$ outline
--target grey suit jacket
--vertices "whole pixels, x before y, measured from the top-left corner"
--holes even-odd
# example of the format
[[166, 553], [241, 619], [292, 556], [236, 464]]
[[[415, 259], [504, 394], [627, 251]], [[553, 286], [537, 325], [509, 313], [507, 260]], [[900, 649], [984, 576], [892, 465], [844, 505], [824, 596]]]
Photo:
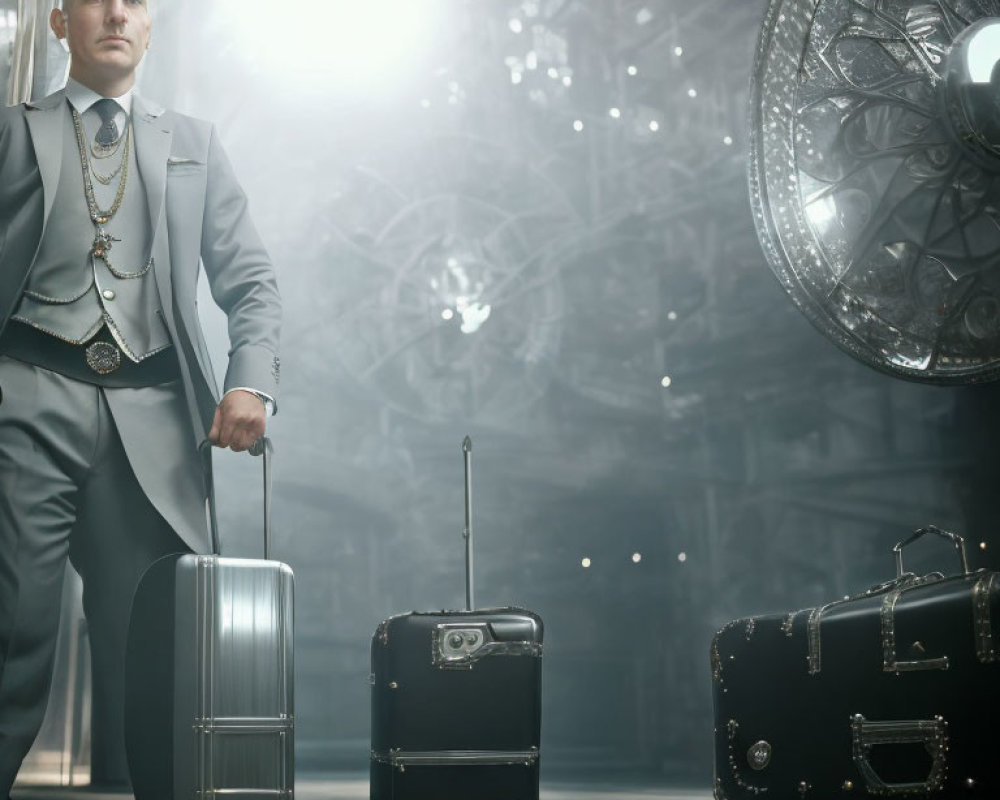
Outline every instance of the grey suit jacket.
[[[204, 268], [213, 297], [227, 315], [230, 340], [229, 360], [224, 389], [249, 386], [277, 398], [279, 371], [278, 348], [281, 308], [272, 265], [248, 214], [246, 198], [235, 177], [212, 124], [163, 109], [136, 95], [133, 100], [135, 154], [148, 193], [155, 278], [168, 328], [179, 353], [187, 403], [197, 440], [203, 439], [211, 424], [219, 394], [197, 314], [196, 293], [200, 267]], [[60, 163], [66, 98], [61, 90], [37, 102], [0, 110], [0, 331], [5, 326], [22, 293], [48, 219], [61, 169], [79, 169], [79, 165]]]

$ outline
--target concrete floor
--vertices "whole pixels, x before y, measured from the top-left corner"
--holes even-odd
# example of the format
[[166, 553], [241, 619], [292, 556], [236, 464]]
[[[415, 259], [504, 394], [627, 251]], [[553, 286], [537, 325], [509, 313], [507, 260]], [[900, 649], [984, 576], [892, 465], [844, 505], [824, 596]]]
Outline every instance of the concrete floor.
[[[711, 791], [677, 790], [638, 787], [617, 788], [609, 784], [593, 785], [566, 783], [543, 783], [540, 800], [647, 800], [711, 800]], [[368, 777], [356, 776], [318, 775], [301, 777], [296, 783], [296, 800], [368, 800]], [[12, 800], [131, 800], [131, 793], [92, 791], [86, 788], [19, 786], [14, 788]]]

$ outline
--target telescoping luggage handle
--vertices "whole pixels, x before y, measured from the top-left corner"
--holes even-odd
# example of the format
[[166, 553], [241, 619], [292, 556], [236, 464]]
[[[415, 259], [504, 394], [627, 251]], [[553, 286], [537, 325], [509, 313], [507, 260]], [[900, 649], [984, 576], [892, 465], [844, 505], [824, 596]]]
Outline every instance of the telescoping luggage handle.
[[944, 530], [933, 525], [929, 525], [918, 529], [907, 539], [896, 544], [893, 548], [896, 560], [897, 578], [902, 577], [904, 573], [902, 554], [902, 549], [930, 532], [950, 541], [958, 552], [962, 574], [968, 575], [969, 571], [963, 536]]
[[463, 531], [463, 536], [465, 543], [466, 589], [466, 611], [472, 611], [474, 607], [473, 556], [472, 546], [473, 542], [471, 492], [471, 460], [472, 442], [468, 434], [464, 439], [462, 445], [464, 464], [465, 486], [465, 525]]
[[[271, 457], [273, 453], [273, 446], [268, 436], [262, 436], [251, 445], [247, 452], [253, 456], [261, 456], [263, 464], [263, 500], [264, 522], [264, 559], [270, 561], [271, 527]], [[213, 555], [221, 556], [221, 546], [217, 519], [213, 472], [211, 461], [211, 444], [207, 441], [202, 444], [202, 451], [205, 462], [205, 471], [209, 503], [209, 515], [212, 549]]]

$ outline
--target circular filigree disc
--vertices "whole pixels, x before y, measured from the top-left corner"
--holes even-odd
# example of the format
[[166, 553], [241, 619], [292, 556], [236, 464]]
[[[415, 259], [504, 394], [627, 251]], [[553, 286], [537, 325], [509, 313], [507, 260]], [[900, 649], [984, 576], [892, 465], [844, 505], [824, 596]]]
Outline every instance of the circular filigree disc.
[[[764, 22], [752, 82], [750, 184], [757, 229], [770, 266], [797, 305], [823, 333], [864, 363], [900, 377], [938, 383], [970, 383], [1000, 378], [1000, 159], [969, 144], [968, 121], [997, 113], [1000, 69], [979, 68], [989, 82], [972, 88], [958, 85], [956, 61], [964, 33], [1000, 15], [1000, 0], [938, 0], [932, 3], [897, 0], [772, 0]], [[962, 104], [981, 103], [976, 116], [963, 112]]]

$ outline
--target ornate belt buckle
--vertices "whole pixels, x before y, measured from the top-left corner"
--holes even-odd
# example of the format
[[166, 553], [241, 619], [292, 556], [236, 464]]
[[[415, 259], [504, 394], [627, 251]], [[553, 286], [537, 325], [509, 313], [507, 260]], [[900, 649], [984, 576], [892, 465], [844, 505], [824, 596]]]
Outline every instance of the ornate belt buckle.
[[121, 365], [121, 351], [113, 344], [106, 342], [100, 341], [93, 343], [86, 348], [85, 354], [88, 367], [98, 374], [106, 375], [115, 371]]

